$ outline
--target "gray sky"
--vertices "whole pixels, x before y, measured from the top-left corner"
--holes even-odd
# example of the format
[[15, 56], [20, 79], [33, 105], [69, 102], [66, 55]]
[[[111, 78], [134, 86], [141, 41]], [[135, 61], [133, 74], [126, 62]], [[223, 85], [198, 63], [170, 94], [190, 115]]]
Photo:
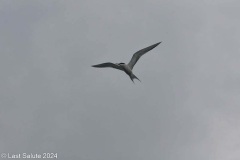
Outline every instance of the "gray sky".
[[[240, 160], [240, 154], [240, 48], [240, 29], [239, 13], [240, 1], [234, 0], [184, 0], [180, 1], [176, 0], [123, 0], [119, 1], [105, 0], [80, 1], [74, 0], [63, 1], [59, 0], [0, 0], [0, 76], [0, 152], [16, 154], [24, 152], [31, 153], [58, 152], [58, 159], [81, 160], [208, 160]], [[141, 79], [142, 83], [137, 81], [134, 85], [126, 74], [117, 70], [92, 68], [91, 65], [106, 62], [128, 62], [134, 52], [160, 41], [164, 42], [140, 59], [134, 69], [135, 75]]]

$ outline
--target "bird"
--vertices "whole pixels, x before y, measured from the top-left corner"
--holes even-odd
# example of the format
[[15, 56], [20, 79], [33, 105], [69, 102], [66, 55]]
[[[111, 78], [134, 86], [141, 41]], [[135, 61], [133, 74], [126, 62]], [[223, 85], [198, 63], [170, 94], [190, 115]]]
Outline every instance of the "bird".
[[128, 64], [122, 63], [123, 62], [119, 63], [114, 63], [108, 62], [95, 65], [92, 65], [92, 67], [101, 68], [105, 68], [109, 67], [123, 71], [129, 76], [133, 83], [134, 83], [134, 79], [136, 79], [140, 81], [141, 82], [139, 78], [133, 74], [133, 68], [137, 62], [140, 58], [142, 56], [146, 53], [153, 49], [161, 43], [162, 42], [159, 42], [157, 43], [142, 49], [134, 53], [131, 59]]

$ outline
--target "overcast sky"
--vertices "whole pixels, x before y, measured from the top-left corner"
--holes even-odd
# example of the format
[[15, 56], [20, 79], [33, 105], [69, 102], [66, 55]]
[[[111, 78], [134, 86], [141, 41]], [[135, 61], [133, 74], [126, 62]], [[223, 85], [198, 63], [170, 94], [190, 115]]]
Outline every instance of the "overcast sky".
[[[38, 153], [49, 152], [58, 153], [58, 159], [63, 160], [210, 160], [240, 160], [240, 27], [239, 14], [240, 0], [123, 0], [119, 1], [103, 0], [0, 0], [0, 131], [0, 152], [15, 154], [22, 153]], [[134, 73], [142, 82], [136, 81], [134, 85], [128, 76], [119, 70], [91, 68], [91, 65], [106, 62], [128, 62], [134, 52], [153, 44], [162, 41], [160, 45], [142, 57], [133, 69]]]

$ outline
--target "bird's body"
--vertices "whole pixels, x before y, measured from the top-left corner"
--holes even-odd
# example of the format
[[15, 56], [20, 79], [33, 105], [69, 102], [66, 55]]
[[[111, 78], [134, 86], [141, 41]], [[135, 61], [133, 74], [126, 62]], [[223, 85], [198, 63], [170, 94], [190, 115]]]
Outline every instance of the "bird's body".
[[129, 76], [134, 83], [133, 79], [138, 79], [140, 81], [133, 73], [132, 70], [134, 66], [142, 55], [146, 53], [154, 48], [162, 42], [160, 42], [155, 44], [140, 50], [133, 54], [132, 58], [128, 64], [122, 63], [116, 63], [116, 64], [109, 62], [96, 65], [91, 66], [93, 67], [102, 68], [109, 67], [117, 69], [124, 71], [128, 76], [129, 74]]
[[120, 65], [122, 67], [124, 72], [128, 75], [129, 75], [130, 78], [134, 83], [133, 79], [138, 79], [140, 81], [133, 73], [131, 69], [128, 65], [124, 63], [121, 63], [117, 65]]
[[124, 63], [123, 64], [119, 64], [123, 69], [125, 73], [129, 75], [132, 74], [132, 71], [130, 67]]

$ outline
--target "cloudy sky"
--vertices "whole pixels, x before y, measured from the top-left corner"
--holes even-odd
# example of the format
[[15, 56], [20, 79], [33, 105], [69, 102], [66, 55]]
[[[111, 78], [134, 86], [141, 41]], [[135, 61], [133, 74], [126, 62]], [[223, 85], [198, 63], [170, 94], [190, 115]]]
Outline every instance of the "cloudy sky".
[[[15, 154], [26, 152], [40, 154], [46, 152], [58, 153], [58, 159], [79, 160], [208, 160], [240, 160], [240, 29], [239, 12], [240, 1], [234, 0], [123, 0], [119, 1], [107, 0], [6, 0], [0, 0], [0, 131], [0, 152]], [[90, 65], [106, 62], [128, 62], [134, 52], [162, 40], [160, 45], [140, 59], [134, 69], [134, 73], [142, 82], [133, 83], [123, 72], [111, 69], [94, 69]]]

